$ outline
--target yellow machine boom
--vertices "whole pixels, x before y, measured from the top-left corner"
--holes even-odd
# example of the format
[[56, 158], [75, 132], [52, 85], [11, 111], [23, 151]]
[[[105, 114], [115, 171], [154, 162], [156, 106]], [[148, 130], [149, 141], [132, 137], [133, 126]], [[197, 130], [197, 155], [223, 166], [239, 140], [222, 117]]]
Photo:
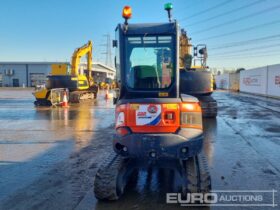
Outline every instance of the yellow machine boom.
[[190, 68], [191, 66], [192, 60], [192, 56], [191, 52], [192, 46], [186, 33], [183, 29], [181, 32], [180, 41], [180, 46], [179, 53], [180, 51], [179, 61], [180, 69], [185, 69], [186, 67]]
[[88, 78], [88, 79], [90, 83], [93, 79], [91, 74], [92, 62], [92, 42], [90, 41], [88, 41], [88, 43], [79, 48], [77, 48], [74, 52], [72, 56], [72, 61], [71, 63], [72, 67], [71, 71], [71, 75], [80, 75], [79, 70], [79, 68], [80, 60], [82, 56], [87, 55], [87, 60]]

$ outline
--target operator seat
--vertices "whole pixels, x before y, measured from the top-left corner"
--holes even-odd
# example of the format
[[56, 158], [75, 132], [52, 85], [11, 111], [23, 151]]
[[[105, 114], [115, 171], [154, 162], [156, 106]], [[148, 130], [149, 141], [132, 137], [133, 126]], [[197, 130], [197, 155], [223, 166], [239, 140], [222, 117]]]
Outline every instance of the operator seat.
[[148, 88], [153, 89], [160, 88], [160, 84], [157, 71], [156, 71], [155, 67], [146, 65], [142, 65], [140, 66], [134, 66], [133, 68], [134, 72], [134, 76], [135, 86], [134, 88], [139, 89], [144, 89]]

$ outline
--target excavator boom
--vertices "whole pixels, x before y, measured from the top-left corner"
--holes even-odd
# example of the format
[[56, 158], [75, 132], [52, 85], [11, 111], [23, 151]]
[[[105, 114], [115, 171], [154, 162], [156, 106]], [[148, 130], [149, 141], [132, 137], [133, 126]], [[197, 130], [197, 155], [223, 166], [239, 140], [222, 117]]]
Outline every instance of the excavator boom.
[[192, 63], [192, 59], [191, 50], [192, 46], [186, 33], [184, 30], [181, 30], [180, 43], [180, 53], [179, 57], [180, 57], [179, 63], [180, 65], [180, 69], [183, 69], [190, 68]]
[[71, 75], [80, 75], [79, 70], [79, 66], [81, 57], [85, 55], [87, 55], [87, 64], [88, 74], [87, 76], [89, 81], [92, 81], [91, 71], [92, 65], [92, 42], [90, 41], [88, 41], [88, 43], [79, 48], [77, 48], [74, 52], [72, 56], [72, 60], [71, 64], [72, 66]]

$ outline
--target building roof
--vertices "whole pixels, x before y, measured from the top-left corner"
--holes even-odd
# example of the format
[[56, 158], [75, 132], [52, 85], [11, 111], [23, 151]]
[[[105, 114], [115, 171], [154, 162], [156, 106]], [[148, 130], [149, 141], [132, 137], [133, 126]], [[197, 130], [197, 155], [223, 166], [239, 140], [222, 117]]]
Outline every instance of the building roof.
[[[114, 73], [117, 71], [113, 68], [99, 62], [93, 62], [92, 67], [93, 71], [98, 71], [103, 72], [107, 71], [108, 73], [108, 71]], [[85, 68], [87, 64], [85, 63], [81, 63], [80, 65]]]
[[104, 68], [110, 71], [114, 72], [117, 71], [113, 68], [101, 63], [97, 62], [93, 62], [93, 70], [94, 68], [95, 67]]

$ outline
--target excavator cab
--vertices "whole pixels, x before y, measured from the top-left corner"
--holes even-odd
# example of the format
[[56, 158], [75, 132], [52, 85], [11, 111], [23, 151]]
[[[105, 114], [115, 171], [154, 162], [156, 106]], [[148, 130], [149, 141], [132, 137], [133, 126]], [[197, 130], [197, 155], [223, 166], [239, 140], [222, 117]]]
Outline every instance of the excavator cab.
[[157, 24], [129, 24], [127, 29], [121, 24], [118, 25], [116, 29], [116, 36], [115, 45], [117, 53], [116, 60], [117, 76], [118, 86], [120, 87], [119, 100], [124, 99], [151, 98], [172, 98], [174, 99], [179, 97], [178, 82], [178, 71], [175, 70], [178, 68], [177, 60], [178, 54], [178, 48], [177, 44], [178, 40], [178, 26], [176, 22], [171, 23]]
[[115, 125], [116, 132], [113, 137], [113, 148], [115, 153], [102, 164], [95, 177], [94, 190], [96, 197], [101, 200], [117, 200], [122, 194], [130, 176], [136, 169], [153, 167], [166, 168], [173, 170], [180, 184], [175, 188], [185, 194], [189, 192], [208, 192], [210, 188], [210, 178], [205, 166], [205, 161], [201, 152], [203, 140], [202, 119], [201, 107], [198, 100], [192, 96], [179, 93], [179, 43], [180, 31], [177, 21], [171, 21], [167, 23], [143, 24], [128, 24], [128, 19], [131, 15], [131, 7], [125, 7], [123, 13], [125, 24], [119, 24], [116, 29], [116, 40], [113, 41], [113, 45], [116, 49], [116, 65], [119, 93], [116, 98]]
[[[119, 24], [116, 29], [116, 39], [113, 44], [116, 49], [116, 55], [117, 79], [120, 88], [118, 97], [116, 101], [116, 134], [114, 138], [114, 148], [115, 152], [126, 157], [156, 158], [169, 157], [184, 159], [199, 153], [202, 147], [202, 126], [201, 109], [197, 99], [188, 95], [180, 95], [179, 90], [179, 55], [180, 29], [176, 21], [171, 21], [167, 23], [143, 24], [127, 24], [127, 18], [125, 24]], [[192, 133], [194, 138], [189, 138], [187, 134]], [[143, 142], [141, 138], [151, 139]], [[155, 140], [159, 146], [152, 145]], [[161, 150], [165, 147], [165, 153]], [[172, 150], [169, 144], [173, 145]]]

